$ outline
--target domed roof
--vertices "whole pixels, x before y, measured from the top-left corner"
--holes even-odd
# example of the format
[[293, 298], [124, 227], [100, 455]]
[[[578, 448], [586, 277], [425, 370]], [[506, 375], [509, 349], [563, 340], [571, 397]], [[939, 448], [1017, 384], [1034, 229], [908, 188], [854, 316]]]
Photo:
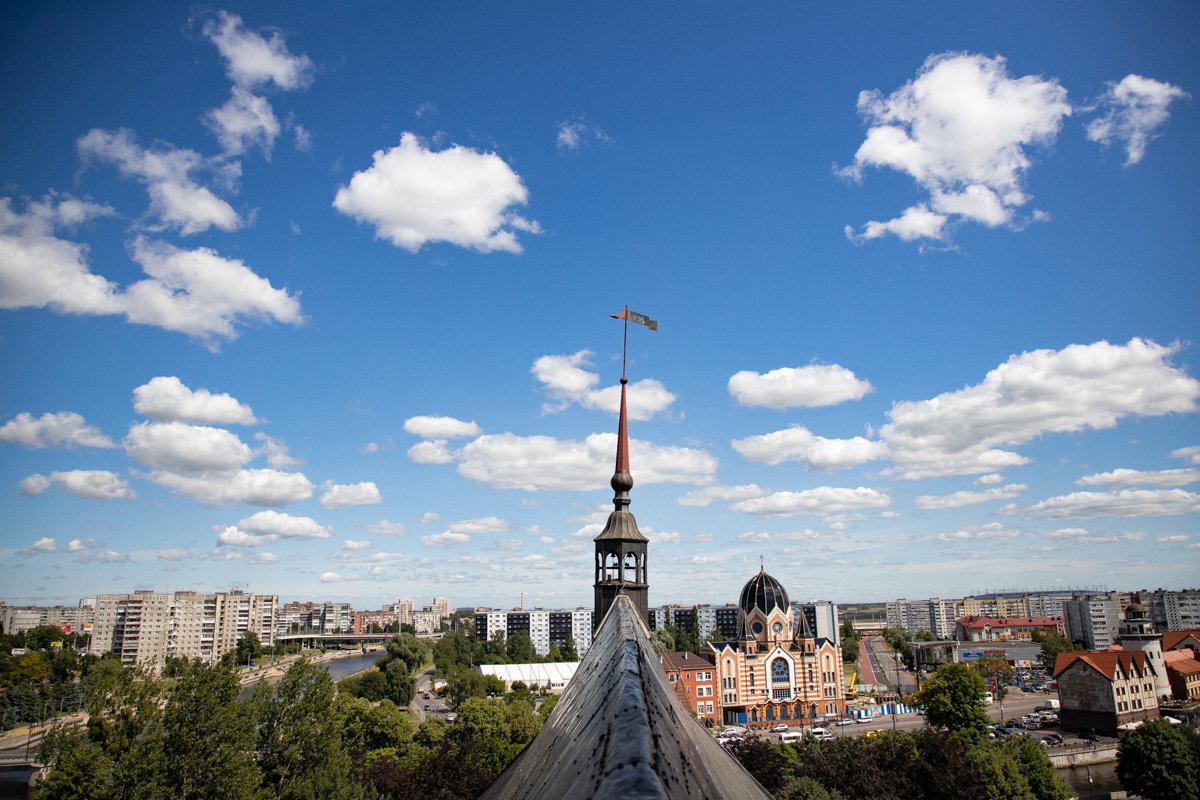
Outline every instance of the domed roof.
[[790, 607], [788, 596], [782, 585], [773, 577], [761, 571], [745, 584], [740, 596], [739, 604], [742, 611], [748, 614], [756, 607], [766, 614], [776, 607], [786, 610]]
[[1126, 607], [1125, 611], [1127, 617], [1135, 616], [1139, 617], [1144, 616], [1144, 608], [1139, 602], [1132, 602]]

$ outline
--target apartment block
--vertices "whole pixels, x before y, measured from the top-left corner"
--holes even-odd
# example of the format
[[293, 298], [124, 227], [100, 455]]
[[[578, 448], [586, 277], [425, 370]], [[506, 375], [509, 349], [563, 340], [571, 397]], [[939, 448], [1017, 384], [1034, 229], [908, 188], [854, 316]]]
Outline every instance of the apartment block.
[[1078, 598], [1063, 602], [1063, 617], [1066, 629], [1066, 634], [1070, 639], [1083, 642], [1087, 650], [1102, 650], [1117, 643], [1121, 618], [1119, 595], [1113, 594]]
[[93, 621], [94, 611], [92, 605], [94, 599], [81, 600], [78, 607], [64, 606], [43, 607], [29, 606], [11, 606], [0, 601], [0, 624], [4, 633], [13, 634], [22, 632], [46, 625], [52, 625], [72, 633], [90, 633]]
[[503, 633], [506, 639], [518, 633], [529, 634], [536, 654], [544, 657], [552, 644], [563, 650], [568, 633], [573, 640], [578, 654], [581, 658], [591, 645], [592, 633], [592, 609], [577, 608], [573, 609], [543, 609], [504, 611], [477, 611], [475, 615], [475, 641], [488, 641], [499, 632]]
[[840, 636], [838, 607], [836, 603], [814, 599], [807, 602], [797, 601], [790, 602], [794, 624], [799, 625], [802, 616], [807, 622], [808, 628], [816, 638], [822, 638], [832, 641], [836, 647], [840, 647], [841, 643]]
[[959, 604], [965, 601], [943, 600], [938, 598], [916, 601], [908, 601], [902, 598], [886, 604], [887, 618], [887, 628], [901, 628], [913, 634], [923, 630], [931, 632], [940, 640], [951, 640], [954, 635], [954, 623]]

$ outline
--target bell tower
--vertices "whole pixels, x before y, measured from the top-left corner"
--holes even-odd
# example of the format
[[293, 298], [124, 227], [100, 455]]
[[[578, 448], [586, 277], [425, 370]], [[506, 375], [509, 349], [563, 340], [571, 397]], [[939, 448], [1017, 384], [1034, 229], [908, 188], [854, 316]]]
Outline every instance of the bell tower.
[[629, 492], [634, 484], [629, 468], [626, 393], [627, 378], [621, 377], [621, 398], [615, 471], [610, 483], [615, 493], [614, 500], [615, 509], [610, 515], [604, 529], [595, 539], [595, 626], [599, 626], [618, 595], [625, 595], [630, 598], [645, 623], [649, 624], [648, 605], [647, 556], [648, 539], [639, 532], [634, 515], [627, 510], [630, 504]]

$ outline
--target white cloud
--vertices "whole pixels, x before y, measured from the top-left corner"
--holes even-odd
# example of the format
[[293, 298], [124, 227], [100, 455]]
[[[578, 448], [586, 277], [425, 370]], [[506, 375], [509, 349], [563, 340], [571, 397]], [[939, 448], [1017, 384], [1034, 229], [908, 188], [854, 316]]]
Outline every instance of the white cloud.
[[404, 537], [408, 535], [407, 527], [402, 524], [389, 522], [386, 518], [365, 528], [368, 532], [386, 536]]
[[1189, 535], [1170, 535], [1172, 536], [1167, 536], [1156, 539], [1156, 543], [1177, 543], [1191, 540]]
[[151, 379], [148, 383], [138, 387], [133, 392], [133, 407], [136, 412], [157, 420], [200, 422], [224, 424], [254, 425], [260, 422], [254, 415], [250, 407], [241, 403], [227, 393], [214, 395], [205, 387], [192, 391], [177, 377], [160, 376]]
[[118, 446], [97, 428], [86, 424], [85, 419], [77, 413], [64, 411], [55, 413], [45, 413], [39, 418], [35, 418], [28, 412], [19, 413], [0, 428], [0, 442], [18, 443], [29, 449], [63, 446], [70, 448], [75, 445], [94, 448], [114, 448]]
[[273, 507], [283, 507], [294, 501], [305, 499], [312, 496], [314, 485], [301, 473], [286, 473], [271, 469], [243, 469], [229, 472], [210, 472], [195, 476], [183, 475], [158, 470], [142, 476], [154, 483], [174, 489], [174, 494], [194, 499], [205, 505], [224, 505], [235, 503]]
[[430, 522], [437, 521], [442, 519], [442, 515], [434, 512], [425, 512], [419, 520], [419, 524], [426, 524]]
[[252, 147], [258, 147], [269, 161], [274, 142], [282, 130], [269, 101], [264, 97], [255, 95], [235, 85], [231, 91], [231, 97], [225, 104], [206, 113], [202, 121], [214, 132], [226, 156], [240, 156]]
[[248, 533], [240, 530], [235, 526], [213, 526], [218, 533], [218, 544], [227, 546], [252, 547], [275, 543], [279, 537], [272, 534], [261, 535]]
[[[543, 404], [543, 413], [555, 413], [564, 409], [573, 401], [590, 410], [600, 410], [613, 414], [620, 413], [620, 384], [597, 390], [593, 387], [601, 380], [598, 374], [582, 369], [581, 365], [590, 365], [592, 351], [584, 349], [570, 355], [547, 355], [536, 359], [530, 371], [544, 386], [545, 394], [560, 402]], [[631, 420], [645, 421], [666, 410], [677, 398], [658, 381], [653, 379], [643, 379], [627, 385], [627, 414]]]
[[1083, 476], [1074, 483], [1081, 486], [1094, 486], [1141, 485], [1150, 484], [1173, 487], [1184, 486], [1200, 480], [1200, 470], [1189, 468], [1157, 471], [1141, 471], [1130, 469], [1118, 469], [1108, 472]]
[[889, 496], [872, 489], [864, 487], [851, 488], [824, 486], [798, 492], [783, 491], [761, 498], [743, 500], [728, 507], [732, 512], [749, 513], [765, 517], [788, 517], [800, 515], [823, 516], [838, 512], [887, 507], [891, 501]]
[[115, 132], [98, 129], [91, 130], [76, 142], [82, 160], [116, 164], [123, 177], [133, 178], [146, 185], [150, 200], [149, 212], [159, 219], [162, 227], [178, 229], [184, 236], [216, 227], [229, 232], [242, 227], [244, 222], [228, 203], [194, 181], [191, 174], [204, 170], [216, 170], [219, 178], [229, 183], [240, 175], [239, 164], [207, 160], [191, 149], [175, 149], [160, 145], [147, 149], [138, 144], [132, 130], [122, 128]]
[[372, 167], [355, 173], [348, 186], [339, 187], [333, 207], [359, 221], [375, 225], [377, 238], [386, 238], [395, 245], [415, 253], [428, 242], [442, 241], [481, 252], [506, 251], [519, 254], [522, 250], [514, 231], [541, 232], [537, 222], [525, 219], [508, 209], [527, 204], [528, 191], [517, 174], [496, 153], [486, 153], [457, 145], [441, 151], [430, 150], [415, 134], [405, 131], [397, 147], [374, 152]]
[[131, 559], [128, 552], [119, 552], [112, 550], [100, 550], [98, 551], [91, 551], [82, 553], [79, 557], [72, 559], [74, 563], [86, 564], [99, 563], [131, 563]]
[[804, 530], [778, 533], [758, 532], [748, 532], [736, 535], [737, 540], [755, 543], [759, 543], [771, 541], [803, 541], [807, 542], [834, 541], [842, 538], [842, 533], [835, 531], [808, 529]]
[[528, 535], [545, 537], [553, 534], [553, 529], [549, 528], [544, 528], [537, 525], [525, 527], [523, 532]]
[[104, 543], [90, 537], [83, 539], [74, 539], [70, 541], [67, 548], [67, 552], [80, 552], [91, 549], [100, 549], [104, 547]]
[[869, 540], [873, 543], [885, 544], [905, 542], [910, 541], [914, 538], [912, 534], [903, 533], [880, 537]]
[[254, 457], [266, 455], [268, 465], [276, 469], [303, 464], [303, 460], [292, 457], [288, 447], [281, 441], [269, 436], [261, 432], [255, 433], [255, 439], [264, 443], [253, 452]]
[[279, 557], [269, 552], [260, 552], [246, 562], [249, 564], [256, 565], [268, 565], [276, 563], [280, 560]]
[[164, 242], [153, 242], [140, 237], [132, 245], [131, 256], [151, 278], [130, 285], [125, 292], [125, 313], [130, 322], [151, 325], [183, 333], [202, 341], [212, 350], [220, 349], [216, 339], [235, 340], [240, 334], [238, 327], [252, 321], [277, 322], [298, 325], [305, 321], [297, 298], [285, 288], [274, 289], [268, 280], [257, 275], [240, 260], [223, 258], [211, 249], [182, 250]]
[[738, 500], [765, 496], [769, 492], [755, 484], [736, 486], [712, 486], [690, 491], [674, 499], [675, 503], [682, 506], [706, 507], [717, 501]]
[[242, 531], [254, 534], [271, 535], [282, 538], [299, 540], [326, 539], [331, 536], [332, 527], [322, 525], [309, 517], [300, 517], [265, 509], [239, 521], [236, 526]]
[[323, 582], [335, 582], [342, 580], [343, 576], [336, 572], [331, 571], [322, 573], [319, 577], [319, 580]]
[[359, 452], [364, 454], [371, 453], [379, 452], [380, 446], [375, 442], [370, 442], [365, 446], [359, 449]]
[[[640, 530], [652, 544], [678, 544], [682, 542], [682, 535], [677, 532], [659, 532], [648, 526], [643, 526]], [[581, 549], [577, 552], [583, 551]]]
[[1083, 544], [1105, 544], [1129, 541], [1137, 541], [1144, 537], [1139, 533], [1130, 534], [1112, 533], [1094, 533], [1084, 528], [1065, 528], [1044, 534], [1045, 538], [1068, 541]]
[[1149, 490], [1145, 489], [1127, 489], [1111, 492], [1079, 492], [1047, 499], [1017, 511], [1025, 519], [1089, 519], [1106, 517], [1117, 518], [1171, 516], [1200, 511], [1200, 495], [1180, 489]]
[[849, 439], [829, 439], [813, 434], [806, 428], [800, 425], [794, 425], [786, 429], [732, 441], [731, 446], [747, 460], [775, 466], [789, 459], [805, 464], [809, 470], [821, 472], [833, 469], [844, 469], [886, 456], [886, 444], [861, 437]]
[[19, 481], [20, 493], [24, 496], [35, 496], [42, 493], [54, 483], [61, 483], [66, 491], [80, 498], [103, 500], [135, 500], [138, 494], [130, 488], [129, 482], [112, 472], [101, 470], [78, 470], [56, 471], [47, 476], [37, 474], [31, 475]]
[[993, 473], [984, 475], [972, 482], [976, 485], [989, 485], [1003, 482], [1004, 476], [998, 473]]
[[1017, 497], [1029, 487], [1024, 484], [1010, 484], [1005, 486], [979, 491], [958, 491], [946, 496], [931, 496], [927, 495], [919, 496], [914, 499], [914, 508], [928, 510], [956, 508], [978, 504], [994, 500], [1009, 499]]
[[354, 551], [370, 549], [374, 546], [370, 541], [356, 541], [347, 539], [341, 547], [342, 550]]
[[[518, 488], [532, 491], [541, 489], [585, 491], [607, 487], [611, 477], [617, 437], [616, 433], [593, 433], [582, 442], [545, 436], [523, 437], [506, 433], [480, 436], [454, 454], [459, 463], [458, 472], [465, 477], [501, 488]], [[657, 445], [632, 438], [630, 445], [632, 468], [638, 486], [667, 482], [705, 484], [711, 483], [719, 461], [705, 450]]]
[[1169, 455], [1172, 458], [1184, 459], [1185, 463], [1200, 465], [1200, 445], [1182, 448], [1171, 451]]
[[32, 555], [40, 553], [53, 553], [59, 551], [56, 539], [52, 537], [42, 537], [32, 544], [28, 550], [22, 551], [18, 554], [25, 555]]
[[941, 533], [932, 537], [934, 541], [945, 543], [970, 539], [985, 540], [1005, 540], [1019, 537], [1022, 532], [1018, 529], [1008, 527], [1000, 523], [990, 523], [982, 526], [970, 526], [957, 530]]
[[886, 519], [891, 519], [900, 518], [903, 516], [900, 512], [892, 511], [884, 511], [873, 515], [874, 517]]
[[449, 532], [448, 531], [420, 537], [419, 542], [426, 547], [439, 547], [461, 545], [470, 542], [470, 536], [464, 533]]
[[504, 552], [515, 552], [521, 550], [524, 546], [524, 541], [517, 539], [501, 539], [496, 542], [495, 549]]
[[389, 563], [404, 565], [408, 558], [405, 554], [378, 552], [376, 553], [335, 553], [328, 556], [328, 560], [347, 563], [370, 563], [374, 564]]
[[835, 365], [812, 365], [796, 368], [778, 368], [763, 374], [746, 370], [734, 374], [728, 381], [728, 392], [740, 405], [765, 407], [781, 410], [794, 407], [819, 407], [835, 405], [848, 400], [858, 400], [875, 389], [868, 381], [858, 379], [852, 371], [844, 367]]
[[880, 428], [879, 437], [887, 446], [887, 456], [898, 466], [881, 471], [882, 476], [908, 480], [940, 476], [991, 472], [1004, 467], [1029, 463], [1030, 459], [996, 446], [1021, 444], [1046, 433], [1062, 433], [1114, 427], [1126, 415], [1151, 416], [1195, 411], [1200, 382], [1170, 364], [1169, 358], [1179, 349], [1134, 337], [1127, 345], [1113, 345], [1103, 341], [1088, 345], [1071, 345], [1059, 351], [1037, 350], [1010, 357], [1007, 362], [990, 371], [981, 383], [927, 400], [898, 402], [888, 414], [892, 421]]
[[732, 557], [725, 555], [694, 555], [692, 556], [668, 556], [660, 559], [667, 562], [681, 562], [696, 565], [719, 565], [728, 563]]
[[1170, 118], [1168, 107], [1177, 99], [1190, 98], [1189, 94], [1181, 88], [1131, 73], [1119, 82], [1108, 82], [1106, 91], [1097, 105], [1108, 110], [1105, 115], [1088, 123], [1086, 127], [1088, 139], [1107, 147], [1115, 140], [1124, 143], [1127, 155], [1126, 166], [1140, 162], [1150, 141], [1158, 136], [1158, 131]]
[[528, 554], [523, 556], [512, 556], [503, 558], [503, 562], [507, 564], [524, 566], [528, 568], [541, 570], [546, 569], [555, 569], [560, 568], [558, 564], [547, 559], [546, 556], [539, 554]]
[[327, 480], [321, 487], [324, 491], [319, 501], [326, 509], [333, 509], [345, 506], [376, 504], [382, 502], [382, 497], [374, 482], [364, 482], [348, 485], [339, 485]]
[[207, 20], [202, 31], [217, 47], [226, 62], [228, 76], [237, 86], [248, 89], [262, 87], [273, 83], [279, 90], [294, 90], [307, 88], [312, 82], [314, 65], [306, 55], [291, 55], [280, 31], [272, 31], [269, 39], [246, 29], [240, 16], [221, 10], [216, 20]]
[[[130, 246], [130, 253], [148, 277], [123, 289], [89, 270], [86, 246], [55, 237], [53, 228], [72, 216], [101, 214], [101, 207], [50, 197], [40, 203], [31, 203], [22, 214], [13, 212], [9, 198], [0, 198], [0, 308], [48, 307], [57, 313], [96, 315], [122, 315], [130, 322], [185, 333], [204, 342], [211, 350], [218, 350], [220, 338], [231, 341], [240, 335], [240, 327], [252, 321], [276, 321], [295, 325], [304, 322], [298, 300], [285, 289], [276, 289], [237, 259], [224, 259], [210, 249], [183, 250], [162, 242], [153, 242], [138, 236]], [[79, 204], [92, 210], [79, 212], [68, 210]]]
[[850, 167], [840, 172], [844, 176], [860, 181], [865, 167], [888, 167], [907, 174], [930, 195], [929, 201], [909, 207], [900, 217], [886, 222], [869, 222], [857, 237], [849, 227], [846, 234], [857, 240], [878, 238], [890, 232], [905, 240], [946, 238], [945, 224], [953, 217], [994, 226], [1012, 223], [1016, 210], [1031, 198], [1024, 192], [1024, 177], [1032, 162], [1024, 148], [1029, 145], [1053, 145], [1065, 117], [1071, 113], [1065, 89], [1055, 80], [1031, 75], [1016, 79], [1009, 77], [1004, 58], [952, 52], [929, 56], [915, 78], [885, 98], [878, 90], [860, 92], [857, 110], [871, 126]]
[[494, 533], [503, 533], [511, 531], [514, 527], [511, 522], [492, 516], [472, 519], [451, 523], [445, 525], [446, 530], [455, 533], [477, 534]]
[[570, 535], [572, 539], [591, 540], [600, 533], [601, 533], [604, 527], [604, 523], [590, 523], [577, 530]]
[[445, 440], [482, 435], [482, 428], [473, 421], [467, 422], [445, 416], [415, 416], [405, 420], [403, 427], [405, 431], [428, 440]]
[[564, 120], [560, 122], [556, 142], [557, 147], [561, 150], [575, 151], [594, 141], [608, 143], [613, 140], [600, 128], [590, 125], [579, 119], [573, 120]]
[[213, 471], [226, 472], [236, 470], [253, 457], [251, 449], [234, 434], [222, 428], [192, 425], [181, 422], [145, 422], [131, 425], [124, 443], [127, 454], [146, 466], [180, 475], [200, 475]]
[[415, 463], [426, 464], [440, 464], [449, 463], [454, 460], [454, 456], [447, 446], [447, 440], [423, 441], [413, 446], [406, 451], [409, 459]]
[[710, 542], [715, 541], [715, 535], [711, 533], [699, 533], [694, 536], [695, 541], [700, 542]]

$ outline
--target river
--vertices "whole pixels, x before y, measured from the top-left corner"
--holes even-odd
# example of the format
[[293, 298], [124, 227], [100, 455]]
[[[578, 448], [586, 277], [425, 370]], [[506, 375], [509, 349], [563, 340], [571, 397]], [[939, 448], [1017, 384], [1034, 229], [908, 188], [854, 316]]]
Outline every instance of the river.
[[1090, 765], [1090, 775], [1092, 782], [1089, 788], [1089, 769], [1083, 765], [1057, 769], [1058, 775], [1082, 798], [1087, 798], [1091, 793], [1102, 794], [1123, 791], [1115, 771], [1116, 761]]
[[[359, 654], [320, 662], [319, 666], [325, 667], [334, 681], [360, 672], [374, 666], [376, 661], [385, 655], [384, 651], [376, 650], [363, 655]], [[256, 684], [249, 684], [243, 688], [239, 694], [239, 699], [245, 700], [252, 695]], [[271, 679], [272, 684], [278, 679]]]

